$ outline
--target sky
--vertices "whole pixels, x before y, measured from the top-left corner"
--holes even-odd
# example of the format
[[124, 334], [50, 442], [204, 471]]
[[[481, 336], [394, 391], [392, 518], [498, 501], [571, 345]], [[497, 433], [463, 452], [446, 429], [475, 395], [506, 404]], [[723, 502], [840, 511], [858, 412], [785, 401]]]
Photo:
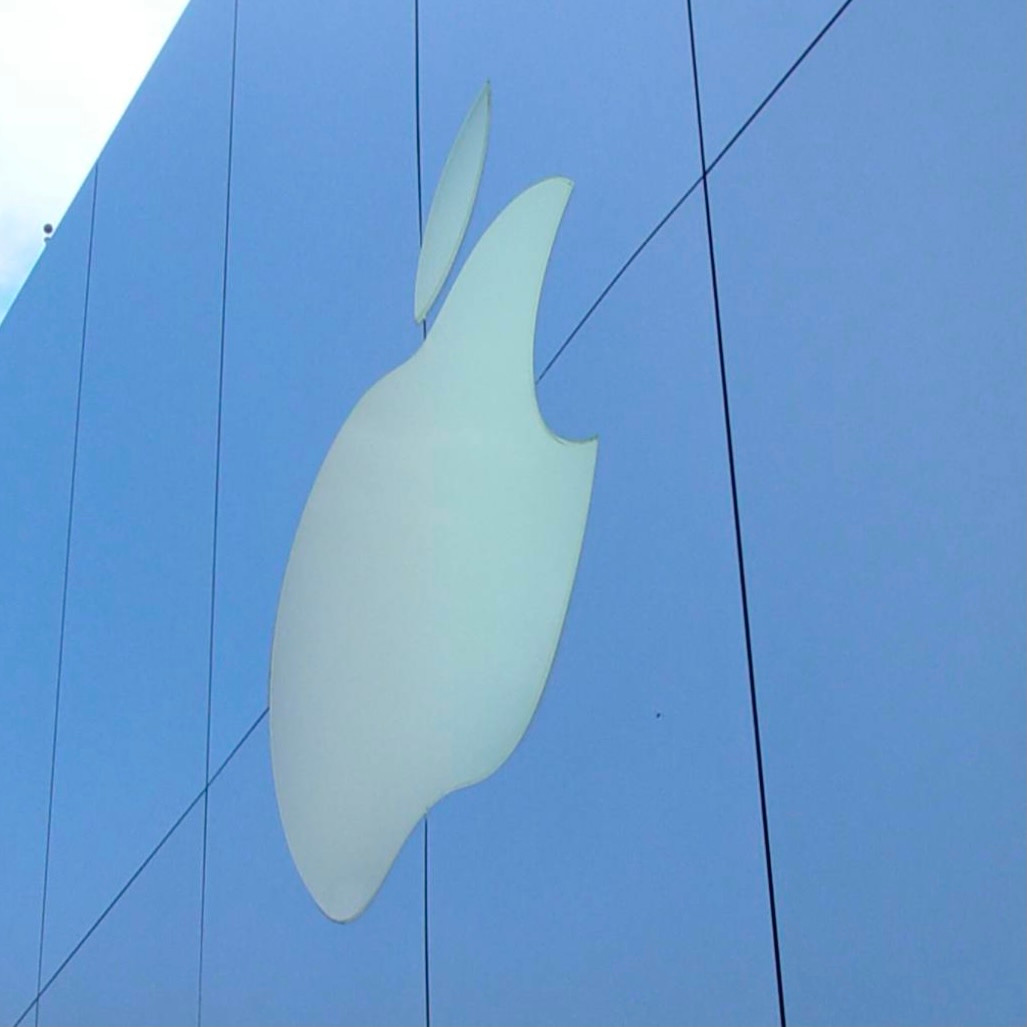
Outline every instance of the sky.
[[0, 181], [0, 315], [2, 319], [44, 246], [43, 225], [58, 223], [185, 6], [185, 0], [0, 0]]

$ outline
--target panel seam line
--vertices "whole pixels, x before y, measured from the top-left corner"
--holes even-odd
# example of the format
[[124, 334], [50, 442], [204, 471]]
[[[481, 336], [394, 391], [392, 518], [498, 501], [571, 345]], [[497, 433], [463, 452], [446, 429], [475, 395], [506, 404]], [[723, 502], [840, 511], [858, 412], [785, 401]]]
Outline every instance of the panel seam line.
[[215, 439], [211, 566], [209, 600], [209, 619], [206, 718], [201, 865], [197, 985], [197, 1027], [202, 1023], [202, 1018], [208, 840], [212, 702], [216, 608], [217, 563], [218, 549], [225, 348], [229, 263], [235, 103], [239, 0], [233, 0], [232, 42], [227, 139], [225, 207], [219, 339], [218, 389]]
[[[423, 207], [423, 190], [420, 87], [420, 33], [419, 0], [414, 0], [414, 72], [417, 205], [419, 250], [423, 245], [424, 226]], [[423, 929], [425, 1026], [431, 1027], [429, 928], [429, 854], [428, 813], [426, 809], [423, 820]], [[423, 343], [427, 335], [427, 322], [425, 317], [420, 324]]]
[[[39, 994], [42, 975], [51, 845], [60, 700], [63, 672], [71, 548], [81, 421], [81, 415], [93, 249], [98, 183], [99, 161], [93, 170], [89, 236], [87, 252], [74, 428], [63, 578], [51, 752], [40, 922], [36, 987]], [[39, 1020], [39, 1007], [37, 998], [34, 1021], [37, 1027]]]
[[736, 131], [705, 170], [675, 202], [623, 263], [561, 344], [536, 378], [536, 385], [543, 380], [629, 268], [677, 212], [685, 202], [703, 183], [705, 176], [712, 172], [750, 127], [855, 0], [845, 0]]
[[781, 1027], [786, 1027], [786, 1016], [768, 814], [748, 598], [740, 508], [738, 493], [721, 312], [706, 158], [692, 0], [686, 0], [696, 118], [701, 162], [705, 222], [716, 334], [724, 428], [728, 462], [740, 597], [742, 611], [745, 649], [759, 798], [779, 1019]]

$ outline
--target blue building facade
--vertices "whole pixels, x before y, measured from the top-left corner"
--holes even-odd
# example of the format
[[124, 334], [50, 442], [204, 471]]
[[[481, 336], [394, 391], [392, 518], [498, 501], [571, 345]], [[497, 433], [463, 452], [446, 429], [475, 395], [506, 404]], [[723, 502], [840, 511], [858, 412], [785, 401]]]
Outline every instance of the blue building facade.
[[[0, 1017], [14, 1023], [419, 1023], [509, 1023], [777, 1023], [778, 1001], [718, 346], [724, 344], [786, 1008], [794, 1023], [1019, 1023], [1025, 1018], [1025, 909], [1024, 8], [1001, 0], [980, 7], [804, 0], [782, 9], [732, 0], [615, 5], [193, 0], [0, 328], [0, 658], [3, 671]], [[508, 763], [488, 781], [444, 799], [411, 837], [375, 901], [355, 924], [334, 925], [316, 909], [292, 865], [276, 811], [266, 736], [268, 657], [279, 585], [303, 503], [331, 440], [361, 394], [421, 342], [411, 311], [420, 222], [463, 112], [486, 79], [495, 93], [491, 144], [469, 243], [526, 184], [560, 173], [577, 183], [546, 279], [536, 338], [539, 408], [559, 435], [602, 439], [589, 527], [561, 647], [534, 724]], [[695, 85], [700, 89], [708, 205], [699, 142]]]

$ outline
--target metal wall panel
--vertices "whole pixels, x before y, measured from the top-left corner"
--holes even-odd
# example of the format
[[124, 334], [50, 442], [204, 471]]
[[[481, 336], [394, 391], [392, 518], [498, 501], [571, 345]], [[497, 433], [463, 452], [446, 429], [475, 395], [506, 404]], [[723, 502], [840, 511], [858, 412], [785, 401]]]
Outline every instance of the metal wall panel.
[[1011, 4], [990, 5], [987, 15], [968, 20], [955, 7], [856, 3], [711, 178], [745, 530], [749, 549], [756, 663], [765, 715], [765, 744], [789, 1008], [795, 1021], [882, 1023], [1021, 1022], [1025, 1014], [1024, 545], [1024, 181], [1023, 10]]
[[369, 1024], [421, 1022], [424, 1012], [421, 909], [422, 893], [420, 833], [415, 831], [371, 907], [357, 922], [341, 925], [328, 921], [308, 895], [292, 863], [278, 817], [271, 776], [266, 718], [211, 787], [207, 876], [207, 913], [205, 935], [203, 1023], [217, 1024]]
[[0, 850], [0, 878], [4, 883], [4, 900], [0, 905], [0, 933], [5, 939], [0, 960], [0, 1017], [10, 1023], [35, 995], [57, 672], [67, 532], [67, 522], [94, 179], [88, 177], [0, 328], [0, 545], [0, 701], [5, 712], [0, 719], [0, 750], [4, 753], [0, 792], [0, 823], [5, 841]]
[[[330, 442], [361, 394], [419, 344], [411, 316], [418, 235], [416, 101], [420, 102], [423, 215], [459, 121], [486, 78], [495, 98], [490, 155], [464, 253], [518, 190], [557, 173], [577, 181], [543, 294], [535, 356], [540, 371], [635, 248], [694, 181], [699, 171], [686, 8], [662, 3], [643, 17], [549, 4], [419, 4], [419, 48], [411, 4], [240, 3], [228, 206], [233, 2], [194, 0], [100, 161], [60, 719], [44, 972], [45, 982], [203, 786], [216, 485], [218, 499], [210, 766], [234, 753], [210, 790], [203, 1000], [204, 1022], [416, 1022], [424, 1013], [422, 832], [415, 829], [371, 908], [353, 925], [328, 923], [305, 892], [280, 831], [268, 758], [266, 668], [280, 580], [305, 499]], [[1006, 5], [977, 20], [862, 1], [845, 14], [712, 175], [712, 193], [790, 1019], [830, 1022], [1016, 1022], [1024, 1017], [1024, 835], [1023, 95], [1007, 88], [1022, 71], [1023, 12]], [[601, 438], [595, 492], [577, 584], [550, 684], [522, 745], [492, 779], [446, 799], [429, 816], [432, 1015], [437, 1022], [773, 1022], [776, 998], [702, 197], [697, 190], [629, 267], [539, 385], [539, 406], [556, 433]], [[33, 995], [87, 234], [85, 189], [2, 328], [0, 419], [26, 443], [0, 453], [3, 477], [22, 483], [4, 510], [4, 645], [17, 659], [3, 686], [18, 712], [3, 818], [26, 842], [1, 858], [14, 884], [0, 992], [15, 1016]], [[180, 1022], [196, 1015], [202, 799], [47, 990], [46, 1022]], [[714, 155], [834, 11], [814, 0], [774, 16], [695, 0], [708, 157]], [[223, 274], [227, 263], [220, 477], [215, 476]]]
[[[281, 579], [303, 506], [325, 453], [356, 401], [379, 378], [414, 352], [422, 338], [412, 316], [418, 237], [416, 193], [413, 20], [409, 4], [286, 4], [258, 1], [240, 7], [227, 308], [212, 727], [212, 767], [222, 761], [267, 705], [269, 653]], [[369, 913], [353, 926], [330, 924], [307, 894], [286, 850], [271, 781], [266, 728], [259, 729], [212, 792], [204, 1016], [208, 1022], [412, 1022], [423, 1014], [421, 894], [423, 886], [416, 839], [408, 846]]]
[[178, 1025], [196, 1022], [199, 951], [200, 860], [203, 826], [201, 805], [195, 807], [40, 999], [40, 1023], [67, 1025]]
[[206, 719], [214, 461], [233, 10], [231, 0], [198, 0], [189, 7], [100, 159], [75, 505], [57, 759], [44, 975], [64, 957], [203, 784]]
[[421, 338], [412, 316], [417, 234], [412, 12], [406, 4], [281, 3], [253, 0], [240, 10], [227, 311], [212, 726], [212, 763], [216, 766], [267, 704], [269, 655], [279, 588], [295, 530], [321, 461], [353, 405], [373, 382], [414, 352]]
[[[781, 78], [842, 6], [842, 0], [793, 0], [786, 4], [761, 4], [738, 0], [693, 0], [692, 7], [701, 89], [707, 162], [712, 162], [735, 133], [765, 99]], [[842, 25], [846, 17], [844, 13], [836, 24]]]
[[649, 3], [644, 17], [635, 17], [616, 4], [567, 5], [535, 0], [520, 3], [478, 2], [442, 3], [427, 0], [420, 4], [420, 85], [424, 216], [449, 149], [466, 111], [486, 79], [493, 88], [493, 128], [477, 207], [464, 246], [465, 255], [495, 216], [523, 189], [543, 178], [562, 174], [576, 184], [557, 242], [540, 312], [536, 361], [541, 368], [631, 253], [696, 179], [699, 165], [685, 9], [678, 2]]
[[553, 673], [529, 732], [506, 766], [485, 783], [447, 798], [430, 816], [432, 973], [435, 1014], [444, 1023], [765, 1022], [774, 1016], [773, 967], [723, 433], [701, 206], [688, 202], [628, 272], [538, 388], [541, 410], [554, 430], [567, 437], [600, 436], [596, 480], [578, 579]]

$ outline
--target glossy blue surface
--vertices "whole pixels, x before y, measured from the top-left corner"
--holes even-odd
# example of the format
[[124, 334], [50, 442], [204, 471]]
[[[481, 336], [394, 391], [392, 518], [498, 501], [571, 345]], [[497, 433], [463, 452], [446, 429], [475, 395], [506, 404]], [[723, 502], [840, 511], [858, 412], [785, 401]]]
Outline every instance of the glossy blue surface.
[[430, 817], [432, 929], [436, 1012], [442, 1022], [672, 1023], [683, 1011], [699, 1022], [771, 1022], [775, 1012], [772, 953], [762, 866], [756, 784], [718, 389], [712, 307], [704, 272], [707, 251], [701, 205], [686, 206], [626, 275], [616, 291], [538, 388], [541, 409], [553, 430], [572, 438], [598, 432], [600, 441], [592, 506], [577, 581], [553, 673], [531, 728], [507, 765], [485, 784], [447, 798]]
[[100, 159], [89, 302], [56, 771], [43, 979], [51, 973], [204, 782], [215, 424], [223, 243], [232, 5], [226, 0], [203, 0], [191, 5]]
[[0, 530], [0, 693], [4, 712], [0, 719], [0, 751], [4, 753], [0, 783], [0, 816], [5, 838], [0, 848], [0, 878], [4, 883], [4, 897], [0, 905], [0, 934], [4, 939], [0, 971], [0, 1017], [11, 1023], [34, 993], [37, 965], [59, 641], [67, 533], [67, 519], [94, 180], [90, 174], [48, 246], [45, 264], [33, 272], [3, 324], [0, 349]]
[[411, 315], [418, 243], [412, 63], [414, 22], [406, 6], [310, 4], [302, 17], [294, 7], [269, 0], [255, 0], [240, 9], [227, 307], [212, 722], [212, 763], [218, 763], [267, 704], [270, 645], [279, 588], [299, 517], [323, 457], [354, 403], [383, 374], [410, 356], [422, 336]]
[[[1024, 10], [1004, 1], [978, 11], [856, 0], [709, 177], [730, 390], [788, 1008], [791, 1022], [1018, 1023], [1024, 1020], [1025, 791]], [[418, 346], [411, 310], [418, 237], [414, 7], [407, 3], [239, 3], [230, 205], [226, 208], [234, 4], [195, 0], [100, 160], [51, 850], [44, 983], [203, 787], [211, 655], [211, 770], [230, 757], [209, 793], [203, 965], [203, 1022], [419, 1022], [424, 1012], [422, 833], [417, 828], [366, 916], [345, 927], [322, 918], [291, 864], [275, 809], [265, 720], [234, 750], [267, 705], [267, 661], [279, 584], [303, 502], [329, 444], [359, 395]], [[550, 683], [522, 746], [491, 780], [445, 799], [430, 815], [429, 931], [434, 1022], [776, 1022], [776, 999], [702, 191], [696, 190], [621, 277], [538, 387], [540, 408], [556, 433], [600, 437], [595, 495], [574, 596]], [[542, 176], [564, 174], [577, 181], [542, 298], [535, 361], [541, 370], [630, 255], [700, 173], [686, 6], [657, 3], [641, 18], [614, 6], [422, 2], [419, 12], [423, 211], [461, 117], [487, 77], [495, 98], [491, 148], [464, 253], [507, 200]], [[13, 1019], [34, 998], [46, 807], [88, 227], [88, 187], [75, 203], [0, 331], [4, 753], [1, 924], [0, 1015]], [[43, 995], [43, 1020], [184, 1022], [197, 1016], [203, 830], [202, 799]], [[836, 10], [820, 0], [777, 8], [693, 0], [708, 157], [713, 157]], [[221, 313], [225, 336], [213, 653], [209, 650]]]
[[685, 10], [682, 4], [666, 0], [648, 4], [645, 17], [626, 17], [620, 4], [568, 5], [535, 0], [514, 4], [460, 2], [420, 4], [421, 51], [420, 62], [424, 214], [451, 142], [467, 108], [485, 80], [492, 81], [493, 125], [478, 201], [463, 248], [465, 254], [499, 211], [521, 190], [543, 178], [560, 174], [575, 181], [575, 190], [564, 219], [547, 276], [537, 334], [536, 362], [540, 370], [625, 260], [700, 173]]
[[274, 796], [265, 719], [211, 788], [204, 971], [204, 1023], [217, 1024], [344, 1023], [418, 1023], [424, 1013], [421, 912], [423, 887], [420, 830], [414, 832], [368, 911], [353, 924], [340, 925], [326, 919], [306, 892], [289, 855]]
[[196, 1021], [199, 950], [197, 945], [200, 902], [200, 864], [202, 840], [202, 807], [196, 805], [148, 865], [143, 874], [84, 944], [40, 1001], [40, 1024], [67, 1025], [170, 1025]]
[[1003, 4], [970, 25], [958, 12], [933, 8], [929, 18], [884, 4], [857, 5], [711, 178], [748, 556], [788, 992], [796, 1020], [825, 1023], [1018, 1022], [1025, 1009], [1024, 528], [1024, 99], [996, 101], [1022, 59], [1023, 10]]
[[[764, 4], [741, 0], [693, 0], [692, 6], [703, 114], [707, 162], [711, 163], [809, 45], [843, 5], [843, 0], [791, 0], [786, 4]], [[911, 17], [925, 16], [927, 8], [919, 5], [910, 9]], [[838, 30], [845, 31], [843, 20]], [[846, 11], [839, 20], [849, 17]]]

